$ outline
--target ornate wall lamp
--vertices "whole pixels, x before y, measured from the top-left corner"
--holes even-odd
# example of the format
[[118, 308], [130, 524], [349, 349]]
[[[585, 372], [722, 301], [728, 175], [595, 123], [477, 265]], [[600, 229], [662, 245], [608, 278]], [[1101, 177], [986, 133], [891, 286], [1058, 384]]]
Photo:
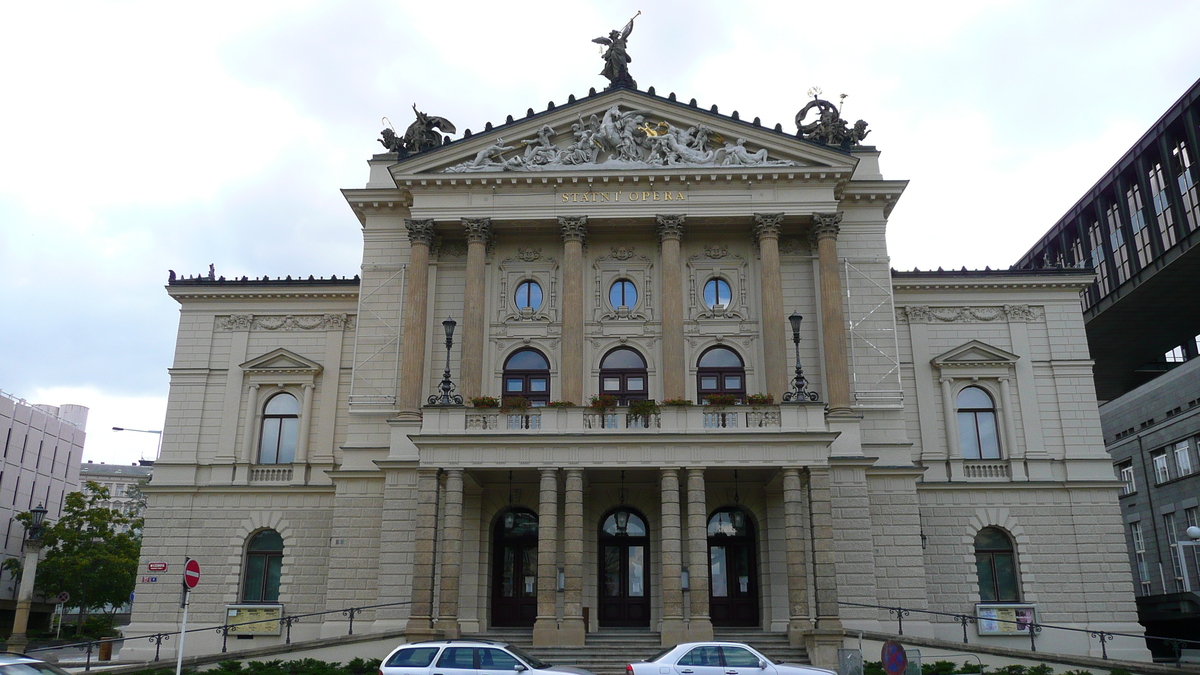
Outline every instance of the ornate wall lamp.
[[428, 399], [428, 405], [450, 406], [455, 405], [463, 405], [463, 397], [455, 392], [456, 386], [451, 380], [450, 361], [454, 330], [457, 324], [452, 318], [447, 318], [442, 324], [444, 328], [446, 337], [446, 347], [447, 353], [443, 378], [439, 386], [440, 394], [433, 394]]
[[803, 373], [800, 357], [800, 328], [803, 317], [796, 312], [787, 318], [791, 324], [796, 355], [795, 372], [791, 382], [791, 389], [783, 395], [782, 400], [786, 402], [817, 401], [819, 396], [817, 392], [808, 390], [808, 383]]

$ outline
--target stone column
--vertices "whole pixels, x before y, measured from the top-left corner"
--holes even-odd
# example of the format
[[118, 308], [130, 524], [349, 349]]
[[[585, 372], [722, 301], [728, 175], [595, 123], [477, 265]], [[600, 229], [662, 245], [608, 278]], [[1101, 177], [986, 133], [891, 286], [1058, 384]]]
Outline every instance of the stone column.
[[708, 641], [713, 639], [713, 631], [709, 611], [709, 563], [707, 539], [707, 521], [708, 517], [705, 486], [704, 467], [688, 467], [687, 472], [689, 596], [690, 600], [689, 631], [689, 641]]
[[313, 392], [316, 385], [310, 384], [303, 384], [299, 430], [293, 461], [297, 464], [306, 464], [308, 459], [308, 453], [309, 437], [313, 430], [312, 407]]
[[817, 243], [824, 356], [824, 368], [830, 414], [848, 414], [852, 413], [847, 348], [848, 339], [843, 304], [843, 294], [836, 241], [842, 216], [841, 212], [830, 214], [813, 214], [812, 236]]
[[557, 562], [558, 468], [541, 468], [540, 503], [538, 515], [538, 562], [537, 585], [537, 615], [533, 632], [533, 646], [545, 646], [558, 644], [557, 612], [556, 603]]
[[13, 629], [6, 645], [9, 651], [17, 653], [24, 653], [29, 641], [26, 635], [29, 616], [31, 612], [36, 574], [42, 543], [40, 539], [30, 539], [24, 542], [25, 550], [23, 569], [28, 573], [23, 575], [19, 585], [18, 598], [15, 608]]
[[258, 417], [258, 397], [260, 388], [260, 384], [252, 384], [247, 387], [247, 392], [243, 433], [243, 443], [241, 455], [241, 461], [248, 464], [255, 464], [255, 430]]
[[583, 279], [584, 274], [583, 248], [587, 230], [587, 216], [567, 217], [560, 216], [559, 220], [564, 244], [564, 261], [563, 276], [561, 364], [562, 400], [583, 404], [584, 305]]
[[754, 231], [760, 247], [760, 282], [762, 302], [762, 326], [766, 391], [781, 401], [783, 394], [787, 391], [790, 374], [787, 363], [785, 316], [778, 244], [780, 230], [784, 214], [780, 213], [754, 214]]
[[661, 243], [662, 285], [662, 355], [663, 363], [662, 374], [665, 399], [677, 399], [686, 397], [685, 375], [682, 276], [680, 246], [686, 215], [657, 215], [658, 233]]
[[565, 558], [564, 571], [565, 580], [564, 597], [564, 616], [560, 630], [559, 643], [563, 645], [583, 646], [585, 643], [586, 629], [583, 618], [584, 523], [583, 510], [583, 469], [567, 469], [565, 480], [564, 547]]
[[464, 219], [462, 223], [466, 232], [468, 244], [462, 329], [462, 353], [460, 371], [460, 390], [465, 399], [482, 395], [483, 353], [485, 338], [485, 260], [486, 248], [491, 235], [491, 218]]
[[661, 473], [661, 576], [663, 611], [661, 626], [661, 638], [663, 646], [669, 646], [688, 641], [683, 619], [683, 602], [681, 581], [682, 570], [680, 488], [677, 468], [662, 468]]
[[435, 233], [433, 219], [404, 219], [410, 242], [410, 253], [404, 297], [403, 348], [401, 367], [401, 377], [396, 408], [403, 412], [416, 413], [420, 411], [424, 380], [424, 368], [427, 327], [428, 270], [430, 249]]
[[434, 629], [447, 639], [458, 638], [461, 632], [458, 617], [460, 574], [462, 563], [463, 479], [463, 469], [447, 469], [446, 475], [445, 502], [440, 524], [443, 529], [443, 541], [439, 611], [439, 616]]
[[411, 605], [410, 614], [405, 630], [406, 637], [411, 641], [430, 638], [436, 635], [432, 630], [433, 580], [437, 528], [438, 488], [438, 469], [418, 469], [417, 484], [417, 503], [413, 550]]
[[837, 649], [842, 644], [843, 630], [839, 615], [833, 520], [829, 467], [809, 467], [809, 526], [814, 574], [814, 594], [816, 610], [816, 627], [805, 635], [805, 644], [813, 664], [823, 668], [835, 667], [837, 663]]
[[807, 633], [813, 626], [809, 616], [809, 607], [807, 581], [808, 577], [808, 567], [804, 551], [805, 530], [803, 502], [804, 498], [799, 468], [788, 468], [783, 471], [784, 522], [789, 610], [788, 636], [791, 644], [797, 646], [804, 644], [804, 639]]

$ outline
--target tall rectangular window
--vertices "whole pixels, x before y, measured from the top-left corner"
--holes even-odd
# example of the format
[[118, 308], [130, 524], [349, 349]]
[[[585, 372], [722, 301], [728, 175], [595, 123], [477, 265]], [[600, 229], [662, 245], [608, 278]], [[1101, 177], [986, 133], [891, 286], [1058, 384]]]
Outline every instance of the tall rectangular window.
[[1118, 466], [1119, 477], [1123, 484], [1123, 488], [1122, 495], [1128, 495], [1136, 492], [1136, 486], [1132, 462], [1128, 462]]
[[1117, 285], [1122, 283], [1130, 277], [1129, 255], [1121, 225], [1121, 220], [1118, 206], [1114, 203], [1107, 208], [1105, 214], [1110, 244], [1117, 273]]
[[1200, 224], [1200, 196], [1197, 192], [1197, 187], [1191, 175], [1192, 160], [1190, 151], [1185, 142], [1181, 141], [1173, 148], [1172, 152], [1180, 171], [1176, 176], [1176, 180], [1185, 214], [1185, 221], [1189, 232], [1195, 230]]
[[1164, 358], [1167, 363], [1183, 363], [1186, 359], [1186, 357], [1182, 346], [1178, 346], [1164, 354]]
[[1165, 449], [1152, 453], [1151, 457], [1154, 469], [1156, 484], [1163, 484], [1171, 479], [1168, 459]]
[[1175, 444], [1174, 451], [1176, 470], [1176, 476], [1182, 476], [1190, 475], [1193, 472], [1190, 454], [1190, 443], [1187, 439]]
[[1103, 241], [1103, 233], [1098, 222], [1093, 221], [1089, 229], [1089, 235], [1091, 250], [1091, 262], [1098, 276], [1097, 282], [1096, 282], [1100, 297], [1107, 296], [1111, 289], [1111, 282], [1105, 256]]
[[1159, 231], [1164, 250], [1171, 248], [1177, 242], [1174, 224], [1174, 214], [1170, 206], [1170, 199], [1167, 190], [1168, 185], [1162, 163], [1155, 163], [1147, 174], [1152, 195], [1151, 199], [1155, 213]]
[[1145, 544], [1141, 529], [1140, 522], [1130, 523], [1130, 529], [1133, 545], [1133, 549], [1136, 561], [1140, 592], [1140, 595], [1147, 595], [1151, 594], [1152, 589], [1148, 563], [1147, 564], [1145, 553]]
[[[1192, 563], [1189, 574], [1192, 582], [1192, 588], [1196, 589], [1198, 584], [1200, 584], [1200, 546], [1195, 545], [1186, 547], [1185, 550], [1191, 548]], [[1200, 527], [1200, 507], [1191, 507], [1184, 510], [1185, 519], [1187, 528], [1194, 527]]]
[[1147, 266], [1153, 258], [1153, 251], [1151, 243], [1153, 232], [1147, 225], [1142, 196], [1139, 185], [1135, 184], [1126, 191], [1126, 199], [1130, 222], [1134, 237], [1134, 242], [1139, 264], [1139, 268]]
[[1181, 592], [1183, 589], [1182, 576], [1182, 568], [1180, 564], [1178, 540], [1177, 522], [1175, 513], [1168, 513], [1163, 515], [1163, 524], [1169, 546], [1171, 561], [1171, 566], [1173, 573], [1175, 592]]

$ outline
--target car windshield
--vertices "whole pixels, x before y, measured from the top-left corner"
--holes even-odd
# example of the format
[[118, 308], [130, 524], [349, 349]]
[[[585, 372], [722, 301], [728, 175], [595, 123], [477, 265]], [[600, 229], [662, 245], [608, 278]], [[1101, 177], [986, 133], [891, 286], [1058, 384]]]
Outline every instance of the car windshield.
[[34, 662], [30, 663], [17, 663], [0, 666], [0, 675], [69, 675], [66, 671], [53, 665], [42, 662]]
[[663, 650], [657, 653], [653, 656], [649, 658], [644, 660], [644, 662], [656, 662], [675, 649], [676, 648], [672, 647]]
[[520, 649], [512, 645], [505, 645], [506, 649], [511, 653], [519, 658], [527, 664], [533, 669], [539, 670], [551, 667], [553, 664], [542, 661], [526, 653]]

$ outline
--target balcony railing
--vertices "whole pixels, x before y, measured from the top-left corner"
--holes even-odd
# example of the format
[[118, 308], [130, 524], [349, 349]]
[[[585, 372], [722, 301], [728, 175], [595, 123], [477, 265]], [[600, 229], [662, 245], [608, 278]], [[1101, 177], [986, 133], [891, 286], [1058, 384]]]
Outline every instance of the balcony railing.
[[484, 408], [426, 408], [423, 415], [422, 434], [479, 434], [630, 433], [653, 434], [663, 433], [782, 432], [826, 432], [823, 403], [798, 403], [765, 406], [732, 406], [721, 408], [702, 406], [662, 406], [659, 413], [635, 414], [622, 407], [600, 411], [588, 407], [538, 408], [515, 412]]

